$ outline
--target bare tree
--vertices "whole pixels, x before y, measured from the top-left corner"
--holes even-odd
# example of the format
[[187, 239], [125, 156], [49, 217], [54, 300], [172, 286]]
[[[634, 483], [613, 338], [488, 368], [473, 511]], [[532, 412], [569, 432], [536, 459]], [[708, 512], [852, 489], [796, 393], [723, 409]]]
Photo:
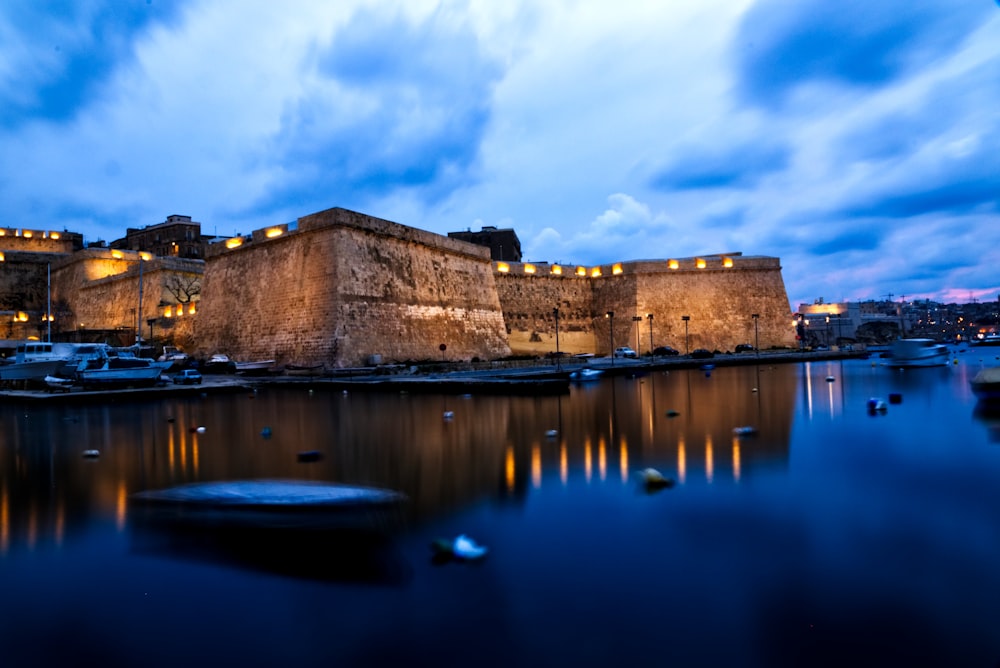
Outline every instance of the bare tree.
[[177, 303], [185, 304], [190, 302], [194, 296], [199, 295], [201, 289], [200, 276], [193, 275], [170, 274], [164, 282], [164, 288], [176, 299]]

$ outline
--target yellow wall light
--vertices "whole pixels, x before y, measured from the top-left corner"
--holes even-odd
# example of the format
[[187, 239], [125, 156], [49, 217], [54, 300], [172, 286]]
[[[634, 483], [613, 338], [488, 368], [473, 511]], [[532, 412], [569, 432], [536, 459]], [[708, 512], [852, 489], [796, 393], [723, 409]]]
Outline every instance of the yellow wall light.
[[111, 253], [112, 258], [117, 259], [122, 259], [124, 256], [122, 252], [118, 250], [112, 250]]
[[551, 270], [550, 268], [550, 273], [554, 275], [561, 275], [563, 270], [561, 266], [559, 265], [552, 265]]
[[706, 268], [707, 264], [704, 258], [698, 258], [696, 261], [696, 266], [698, 269], [702, 269]]
[[529, 274], [534, 274], [536, 273], [536, 269], [535, 265], [531, 264], [525, 264], [524, 267], [524, 273]]
[[677, 270], [679, 267], [679, 262], [676, 260], [672, 259], [668, 261], [668, 268], [672, 270]]
[[621, 263], [617, 263], [613, 265], [612, 270], [613, 275], [617, 275], [622, 273], [623, 269]]
[[579, 276], [586, 276], [587, 272], [586, 268], [582, 266], [578, 266], [576, 269], [576, 274]]
[[732, 268], [734, 263], [732, 258], [726, 257], [727, 258], [723, 258], [723, 267], [728, 268]]
[[227, 249], [232, 249], [241, 246], [243, 243], [243, 237], [234, 237], [229, 239], [225, 243]]
[[279, 227], [275, 227], [265, 230], [265, 238], [274, 238], [280, 236], [284, 233], [283, 229]]
[[497, 265], [497, 271], [500, 272], [505, 273], [509, 272], [510, 269], [509, 264], [503, 262], [499, 262]]
[[591, 270], [590, 274], [592, 278], [600, 277], [602, 274], [601, 268], [599, 267], [593, 267]]

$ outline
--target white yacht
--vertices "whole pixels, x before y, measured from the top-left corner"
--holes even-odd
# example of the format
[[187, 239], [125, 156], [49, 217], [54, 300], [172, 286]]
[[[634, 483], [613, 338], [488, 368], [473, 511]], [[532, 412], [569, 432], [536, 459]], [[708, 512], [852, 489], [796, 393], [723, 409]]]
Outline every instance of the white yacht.
[[893, 342], [890, 348], [890, 354], [888, 366], [900, 368], [936, 366], [947, 365], [949, 358], [949, 350], [946, 346], [932, 339], [918, 338], [911, 339], [899, 339]]

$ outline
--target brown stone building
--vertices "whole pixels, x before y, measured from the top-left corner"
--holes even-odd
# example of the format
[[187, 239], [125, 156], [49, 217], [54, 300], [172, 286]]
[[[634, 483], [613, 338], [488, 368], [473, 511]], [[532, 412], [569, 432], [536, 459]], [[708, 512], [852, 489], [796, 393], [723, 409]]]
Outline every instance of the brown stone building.
[[165, 222], [141, 228], [128, 228], [125, 237], [111, 242], [109, 247], [116, 249], [148, 252], [155, 256], [204, 259], [204, 245], [201, 234], [201, 224], [192, 220], [189, 215], [168, 215]]

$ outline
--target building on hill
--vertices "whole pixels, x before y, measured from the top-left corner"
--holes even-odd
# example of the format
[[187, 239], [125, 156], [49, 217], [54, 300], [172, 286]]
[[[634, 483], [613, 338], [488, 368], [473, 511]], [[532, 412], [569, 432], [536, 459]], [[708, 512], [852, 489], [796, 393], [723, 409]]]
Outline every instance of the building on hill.
[[468, 230], [464, 232], [449, 232], [448, 237], [490, 248], [491, 259], [495, 261], [520, 262], [522, 258], [520, 241], [513, 229], [499, 229], [493, 226], [484, 226], [478, 233]]
[[164, 222], [140, 228], [128, 228], [125, 237], [111, 242], [110, 247], [115, 249], [147, 252], [160, 257], [175, 257], [195, 259], [204, 259], [204, 244], [202, 239], [200, 222], [192, 221], [191, 215], [168, 215]]

